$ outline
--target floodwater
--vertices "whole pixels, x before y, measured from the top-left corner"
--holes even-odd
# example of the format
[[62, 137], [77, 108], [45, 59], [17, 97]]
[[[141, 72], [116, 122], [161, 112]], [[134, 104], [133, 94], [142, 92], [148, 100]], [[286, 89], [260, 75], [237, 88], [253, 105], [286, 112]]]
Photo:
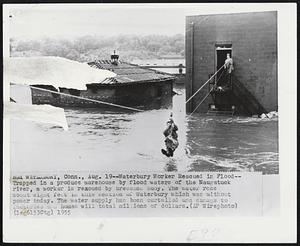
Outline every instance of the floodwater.
[[[155, 171], [159, 172], [170, 171], [250, 171], [261, 171], [266, 174], [275, 174], [279, 173], [278, 156], [278, 119], [264, 119], [230, 116], [210, 116], [203, 114], [196, 114], [187, 117], [185, 111], [185, 97], [183, 88], [176, 88], [182, 94], [173, 96], [173, 109], [166, 109], [137, 112], [120, 111], [114, 108], [108, 110], [94, 109], [65, 109], [69, 131], [54, 126], [17, 120], [11, 120], [11, 171], [82, 171], [97, 171], [101, 172], [118, 171], [128, 171], [132, 172]], [[165, 127], [171, 110], [176, 124], [178, 124], [179, 146], [171, 159], [161, 154], [161, 150], [164, 146], [164, 137], [162, 133]]]

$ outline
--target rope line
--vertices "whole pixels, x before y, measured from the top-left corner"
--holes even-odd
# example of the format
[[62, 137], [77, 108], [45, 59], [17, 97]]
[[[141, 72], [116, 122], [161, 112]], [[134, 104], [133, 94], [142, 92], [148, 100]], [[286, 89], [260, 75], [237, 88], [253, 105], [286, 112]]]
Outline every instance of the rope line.
[[[40, 88], [33, 86], [31, 86], [29, 85], [30, 88], [42, 91], [50, 92], [56, 94], [67, 96], [79, 99], [96, 103], [103, 104], [116, 107], [122, 108], [135, 111], [141, 112], [145, 111], [143, 110], [134, 108], [125, 106], [112, 103], [110, 103], [98, 100], [91, 99], [83, 97], [72, 95], [60, 92], [53, 91], [46, 89]], [[17, 84], [11, 83], [11, 84], [15, 85], [28, 86], [28, 85]]]
[[[192, 112], [190, 115], [187, 116], [190, 117], [198, 108], [205, 100], [214, 89], [216, 87], [213, 87], [204, 98], [197, 106]], [[217, 86], [218, 81], [219, 81], [223, 74], [225, 70], [223, 70], [220, 76], [217, 80], [215, 84]]]
[[[125, 106], [117, 104], [107, 102], [98, 100], [91, 99], [83, 97], [72, 95], [60, 92], [50, 90], [33, 86], [20, 84], [11, 83], [12, 85], [25, 86], [29, 86], [30, 88], [42, 91], [44, 91], [60, 95], [76, 98], [82, 100], [88, 101], [101, 104], [112, 106], [126, 109], [140, 112], [144, 112], [144, 110], [139, 109]], [[222, 66], [194, 93], [185, 103], [185, 104], [189, 102], [208, 82], [217, 75], [217, 73], [225, 66]], [[204, 101], [208, 96], [214, 88], [215, 87], [213, 87], [200, 103], [197, 106], [194, 110], [189, 116], [193, 114], [196, 110]], [[218, 82], [218, 81], [221, 77], [224, 71], [223, 71], [221, 75], [218, 79], [216, 83]]]
[[210, 94], [214, 88], [212, 88], [206, 95], [202, 100], [192, 112], [189, 116], [191, 116], [198, 108], [205, 100]]
[[187, 103], [202, 89], [215, 75], [216, 77], [216, 74], [225, 66], [223, 66], [217, 70], [203, 85], [188, 99], [185, 103]]
[[218, 81], [219, 81], [223, 74], [225, 70], [223, 70], [220, 76], [217, 80], [215, 84], [217, 86]]

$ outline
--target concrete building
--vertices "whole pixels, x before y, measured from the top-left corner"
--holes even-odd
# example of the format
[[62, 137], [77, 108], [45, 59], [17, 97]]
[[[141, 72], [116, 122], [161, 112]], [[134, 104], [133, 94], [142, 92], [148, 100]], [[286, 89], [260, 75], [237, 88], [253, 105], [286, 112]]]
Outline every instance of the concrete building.
[[[190, 98], [214, 73], [220, 69], [219, 73], [211, 79], [211, 80], [187, 105], [187, 112], [193, 112], [196, 108], [196, 112], [207, 112], [210, 110], [229, 111], [233, 109], [240, 114], [257, 114], [278, 109], [277, 89], [277, 12], [269, 11], [271, 12], [258, 12], [226, 14], [186, 16], [186, 99]], [[197, 108], [200, 102], [215, 85], [215, 88], [224, 82], [224, 74], [221, 69], [228, 53], [232, 56], [234, 64], [234, 69], [231, 78], [231, 85], [229, 90], [225, 92], [218, 92], [214, 89], [204, 102]]]

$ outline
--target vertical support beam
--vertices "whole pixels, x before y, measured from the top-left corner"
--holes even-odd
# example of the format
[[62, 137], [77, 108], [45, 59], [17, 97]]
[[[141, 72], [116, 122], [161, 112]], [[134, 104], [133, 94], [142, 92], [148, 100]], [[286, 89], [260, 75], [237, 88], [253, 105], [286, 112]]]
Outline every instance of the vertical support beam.
[[[190, 60], [191, 68], [191, 82], [190, 80], [191, 86], [190, 95], [193, 95], [194, 91], [194, 24], [195, 23], [191, 22], [191, 62]], [[190, 102], [189, 108], [190, 110], [188, 111], [192, 112], [194, 109], [194, 102], [193, 104], [194, 99], [193, 98]]]

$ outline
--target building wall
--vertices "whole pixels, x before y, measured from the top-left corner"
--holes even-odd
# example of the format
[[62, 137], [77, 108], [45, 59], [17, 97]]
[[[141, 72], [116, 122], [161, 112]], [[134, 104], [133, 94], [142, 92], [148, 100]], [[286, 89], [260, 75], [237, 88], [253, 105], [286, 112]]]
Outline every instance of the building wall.
[[121, 86], [116, 89], [116, 93], [115, 95], [119, 104], [131, 106], [138, 105], [144, 105], [148, 108], [155, 108], [168, 107], [172, 102], [172, 93], [173, 81], [172, 80], [168, 81], [155, 83], [147, 83], [132, 85]]
[[[52, 92], [38, 90], [31, 88], [32, 104], [49, 104], [54, 106], [58, 106], [59, 104], [60, 97], [58, 94], [50, 93]], [[35, 86], [43, 89], [50, 90], [57, 92], [58, 91], [54, 86], [46, 85], [33, 85]]]
[[[213, 74], [216, 70], [215, 52], [216, 44], [232, 44], [232, 55], [234, 63], [234, 75], [251, 93], [267, 111], [277, 110], [278, 106], [277, 93], [277, 12], [256, 12], [254, 13], [222, 14], [214, 15], [188, 16], [186, 19], [186, 95], [187, 99], [208, 79], [210, 74]], [[202, 91], [195, 96], [191, 103], [187, 104], [187, 111], [191, 112], [208, 92], [208, 85]], [[212, 103], [212, 97], [208, 98], [196, 111], [206, 112], [208, 108], [209, 103]]]
[[[153, 83], [129, 84], [125, 85], [111, 86], [107, 85], [103, 86], [90, 87], [86, 90], [71, 90], [64, 88], [60, 88], [60, 92], [73, 95], [117, 104], [127, 106], [144, 106], [144, 108], [154, 108], [169, 107], [172, 102], [172, 98], [173, 80]], [[62, 107], [106, 107], [106, 105], [87, 101], [67, 96], [54, 94], [53, 93], [32, 89], [32, 100], [33, 104], [49, 104]], [[51, 87], [40, 86], [43, 88], [54, 90], [56, 89]]]

